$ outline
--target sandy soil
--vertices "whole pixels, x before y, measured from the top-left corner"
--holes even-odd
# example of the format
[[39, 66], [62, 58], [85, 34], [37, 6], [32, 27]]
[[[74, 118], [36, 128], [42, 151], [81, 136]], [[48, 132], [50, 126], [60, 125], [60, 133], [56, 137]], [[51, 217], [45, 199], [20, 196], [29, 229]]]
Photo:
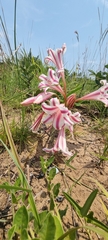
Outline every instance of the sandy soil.
[[[56, 155], [55, 158], [54, 165], [56, 165], [58, 172], [54, 179], [54, 184], [59, 182], [61, 186], [59, 196], [63, 197], [61, 202], [56, 201], [59, 209], [65, 209], [67, 205], [67, 212], [63, 219], [64, 228], [67, 229], [73, 226], [81, 225], [81, 223], [74, 211], [66, 200], [63, 196], [63, 191], [70, 192], [72, 198], [76, 201], [82, 206], [89, 195], [97, 186], [92, 179], [97, 179], [108, 191], [108, 162], [106, 161], [100, 165], [100, 161], [98, 156], [99, 152], [103, 150], [104, 144], [104, 140], [102, 136], [101, 131], [95, 131], [94, 129], [95, 121], [91, 120], [90, 116], [83, 115], [82, 123], [74, 127], [74, 140], [68, 133], [67, 139], [69, 151], [70, 150], [77, 155], [74, 158], [71, 163], [71, 166], [75, 168], [75, 169], [69, 167], [65, 165], [65, 158], [60, 154]], [[34, 139], [29, 139], [29, 142], [26, 146], [23, 152], [19, 154], [20, 159], [22, 164], [24, 168], [24, 171], [32, 187], [37, 207], [39, 212], [49, 208], [49, 196], [47, 192], [46, 183], [45, 179], [40, 177], [40, 156], [44, 156], [45, 160], [49, 157], [42, 151], [43, 145], [53, 145], [53, 140], [56, 136], [56, 133], [52, 135], [47, 133], [47, 131], [45, 135], [45, 130], [43, 127], [38, 135], [34, 135]], [[1, 151], [0, 158], [0, 184], [1, 184], [7, 181], [13, 183], [18, 175], [17, 170], [14, 164], [6, 151]], [[0, 219], [8, 220], [6, 224], [0, 223], [0, 240], [6, 239], [6, 232], [10, 225], [9, 220], [12, 212], [11, 205], [10, 196], [4, 190], [0, 192]], [[97, 196], [92, 205], [91, 209], [94, 213], [94, 215], [97, 219], [102, 221], [103, 223], [108, 224], [107, 220], [102, 207], [99, 196]], [[78, 240], [89, 239], [88, 235], [83, 232], [79, 232], [77, 237]], [[92, 233], [92, 240], [103, 239]], [[102, 197], [105, 202], [106, 206], [108, 206], [108, 200], [104, 197]]]

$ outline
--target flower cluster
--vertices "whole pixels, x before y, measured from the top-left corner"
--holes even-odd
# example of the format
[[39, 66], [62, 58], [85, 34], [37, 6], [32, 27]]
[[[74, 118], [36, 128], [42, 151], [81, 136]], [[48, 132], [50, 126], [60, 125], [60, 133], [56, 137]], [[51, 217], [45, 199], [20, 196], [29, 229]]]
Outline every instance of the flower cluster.
[[[39, 76], [40, 82], [38, 86], [40, 90], [42, 90], [43, 91], [36, 96], [32, 97], [31, 97], [22, 102], [21, 104], [25, 106], [31, 104], [40, 104], [41, 102], [42, 111], [32, 126], [31, 129], [33, 132], [37, 132], [40, 125], [40, 123], [48, 124], [58, 131], [58, 136], [53, 147], [51, 149], [47, 148], [42, 149], [45, 151], [48, 152], [56, 153], [54, 152], [61, 151], [65, 155], [71, 156], [72, 154], [68, 149], [66, 144], [66, 140], [65, 131], [67, 128], [72, 134], [73, 132], [73, 125], [80, 122], [81, 120], [80, 112], [72, 113], [70, 109], [72, 108], [75, 102], [86, 100], [97, 100], [103, 102], [107, 107], [108, 105], [108, 84], [105, 79], [100, 82], [104, 85], [97, 90], [80, 98], [76, 99], [76, 94], [71, 94], [71, 95], [67, 97], [66, 83], [64, 73], [63, 59], [63, 55], [66, 50], [66, 45], [64, 44], [61, 49], [56, 49], [55, 51], [51, 49], [48, 49], [48, 55], [45, 59], [45, 63], [49, 63], [50, 60], [54, 65], [55, 65], [56, 69], [49, 68], [47, 75], [47, 77], [44, 73]], [[62, 96], [65, 102], [61, 103], [60, 104], [60, 100], [55, 96], [56, 92], [59, 92]], [[62, 79], [63, 83], [63, 87], [60, 86], [60, 79]]]

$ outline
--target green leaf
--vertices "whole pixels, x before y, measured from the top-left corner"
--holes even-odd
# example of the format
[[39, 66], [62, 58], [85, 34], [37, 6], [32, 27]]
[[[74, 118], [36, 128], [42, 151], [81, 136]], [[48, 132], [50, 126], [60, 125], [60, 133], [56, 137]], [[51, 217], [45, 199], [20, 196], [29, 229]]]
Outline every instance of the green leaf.
[[60, 221], [59, 220], [57, 216], [53, 216], [55, 223], [56, 228], [55, 235], [55, 240], [57, 239], [64, 233], [63, 228]]
[[34, 238], [31, 240], [41, 240], [38, 238]]
[[12, 152], [11, 157], [12, 155], [17, 166], [21, 168], [22, 170], [21, 162], [20, 162], [18, 154], [14, 143], [10, 129], [6, 118], [5, 115], [2, 105], [1, 101], [0, 103], [2, 118], [4, 126], [8, 139], [11, 149]]
[[16, 197], [15, 194], [12, 193], [11, 195], [12, 199], [12, 203], [14, 204], [18, 204], [16, 203], [18, 202]]
[[12, 240], [13, 236], [14, 236], [15, 226], [14, 224], [8, 231], [8, 240]]
[[57, 197], [59, 193], [60, 185], [60, 183], [56, 183], [58, 184], [54, 185], [53, 190], [54, 197]]
[[40, 157], [41, 162], [40, 160], [41, 166], [41, 168], [44, 174], [45, 173], [46, 173], [47, 170], [49, 166], [53, 163], [54, 159], [54, 157], [50, 157], [47, 161], [41, 156]]
[[107, 218], [108, 218], [108, 210], [106, 206], [102, 200], [101, 198], [100, 201], [102, 205], [104, 212]]
[[102, 229], [107, 232], [108, 232], [108, 227], [101, 222], [95, 218], [93, 216], [93, 212], [91, 212], [87, 215], [86, 219], [87, 223], [90, 223]]
[[21, 185], [21, 179], [18, 177], [15, 181], [14, 186], [16, 187], [20, 187]]
[[54, 201], [52, 197], [50, 197], [50, 209], [51, 211], [54, 210], [54, 205], [55, 207]]
[[56, 168], [54, 167], [50, 169], [49, 174], [49, 180], [53, 180], [53, 179], [56, 174]]
[[65, 161], [67, 166], [69, 165], [72, 160], [74, 160], [74, 158], [77, 154], [77, 151], [75, 154], [71, 156], [68, 160]]
[[90, 230], [94, 232], [100, 236], [104, 238], [104, 240], [108, 240], [108, 233], [102, 229], [97, 227], [91, 226], [86, 226], [82, 227], [77, 227], [70, 229], [60, 237], [56, 240], [65, 240], [63, 239], [69, 240], [67, 239], [72, 240], [76, 239], [74, 238], [75, 239], [71, 238], [70, 239], [68, 238], [69, 239], [65, 238], [70, 235], [72, 232], [73, 234], [79, 229], [85, 229]]
[[58, 240], [75, 240], [76, 238], [75, 239], [77, 229], [79, 228], [77, 227], [72, 228], [70, 229], [57, 239]]
[[59, 213], [62, 220], [63, 216], [65, 216], [68, 208], [68, 204], [65, 209], [61, 210], [62, 209], [59, 209]]
[[108, 69], [108, 64], [106, 64], [105, 67], [106, 68]]
[[84, 229], [86, 229], [90, 230], [94, 232], [100, 236], [104, 238], [104, 240], [108, 240], [108, 232], [107, 232], [100, 228], [93, 226], [85, 226]]
[[92, 179], [95, 183], [96, 181], [96, 183], [104, 194], [108, 199], [108, 192], [104, 187], [104, 186], [97, 181], [98, 180]]
[[[41, 226], [43, 225], [46, 220], [48, 214], [48, 210], [44, 210], [44, 211], [39, 213], [39, 217]], [[39, 229], [36, 219], [34, 219], [34, 226], [35, 232], [38, 232]], [[33, 216], [31, 216], [31, 221], [33, 218]], [[32, 213], [31, 212], [31, 214], [32, 214]], [[30, 217], [29, 216], [29, 218], [30, 218]]]
[[23, 192], [22, 196], [21, 194], [21, 198], [24, 204], [25, 201], [26, 203], [27, 201], [28, 196], [26, 192]]
[[71, 204], [78, 215], [78, 216], [82, 217], [81, 212], [81, 207], [70, 197], [67, 193], [63, 192], [63, 194], [68, 201], [69, 203], [70, 201], [70, 205]]
[[73, 230], [75, 231], [70, 232], [68, 236], [69, 238], [69, 240], [76, 240], [76, 238], [77, 230]]
[[77, 152], [67, 160], [65, 162], [66, 165], [71, 168], [75, 170], [77, 169], [73, 167], [70, 163], [74, 158], [77, 154]]
[[40, 230], [38, 234], [39, 234], [39, 239], [42, 240], [55, 240], [55, 236], [56, 228], [54, 217], [49, 213], [47, 216], [47, 217], [43, 224], [41, 229]]
[[28, 197], [29, 205], [30, 203], [31, 210], [35, 218], [35, 223], [37, 223], [37, 226], [40, 228], [41, 225], [38, 211], [37, 212], [36, 204], [33, 197], [32, 193], [30, 193]]
[[46, 162], [42, 156], [40, 156], [40, 160], [41, 168], [43, 173], [46, 173], [47, 169], [46, 164]]
[[25, 206], [22, 206], [22, 207], [18, 209], [15, 215], [13, 220], [13, 224], [17, 226], [16, 227], [15, 231], [19, 233], [20, 230], [25, 229], [27, 228], [28, 224], [28, 214], [27, 210]]
[[67, 96], [67, 97], [74, 93], [75, 93], [82, 88], [82, 85], [81, 85], [77, 87], [71, 91], [69, 93]]
[[92, 74], [89, 75], [93, 75], [96, 76], [96, 73], [94, 71], [90, 70], [88, 71]]
[[47, 168], [53, 163], [54, 159], [53, 155], [52, 157], [49, 158], [46, 163]]
[[97, 189], [93, 191], [89, 196], [86, 201], [84, 205], [81, 209], [81, 213], [82, 217], [85, 217], [90, 209], [91, 206], [98, 192], [98, 190]]
[[9, 191], [10, 190], [17, 190], [18, 191], [19, 190], [28, 192], [32, 192], [30, 191], [32, 190], [20, 187], [17, 187], [9, 185], [2, 184], [1, 186], [0, 184], [0, 189], [4, 189]]
[[67, 193], [63, 193], [65, 197], [70, 203], [74, 208], [76, 212], [78, 215], [78, 216], [82, 217], [86, 217], [87, 214], [91, 206], [93, 201], [95, 198], [97, 194], [98, 190], [97, 189], [95, 190], [90, 194], [83, 207], [82, 207], [75, 202], [74, 199], [71, 198]]
[[41, 224], [42, 225], [43, 224], [48, 214], [48, 213], [47, 209], [46, 211], [44, 211], [40, 213], [39, 212], [39, 216]]
[[28, 240], [29, 239], [28, 234], [26, 229], [22, 229], [20, 237], [21, 240]]

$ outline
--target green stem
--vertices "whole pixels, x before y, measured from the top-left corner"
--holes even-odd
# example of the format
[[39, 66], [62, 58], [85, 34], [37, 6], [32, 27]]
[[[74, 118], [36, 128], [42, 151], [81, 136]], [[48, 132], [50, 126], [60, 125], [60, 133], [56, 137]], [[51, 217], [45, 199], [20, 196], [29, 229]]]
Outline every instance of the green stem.
[[64, 92], [64, 99], [65, 105], [66, 107], [67, 97], [67, 93], [66, 82], [64, 74], [64, 72], [62, 73], [61, 74], [63, 82]]

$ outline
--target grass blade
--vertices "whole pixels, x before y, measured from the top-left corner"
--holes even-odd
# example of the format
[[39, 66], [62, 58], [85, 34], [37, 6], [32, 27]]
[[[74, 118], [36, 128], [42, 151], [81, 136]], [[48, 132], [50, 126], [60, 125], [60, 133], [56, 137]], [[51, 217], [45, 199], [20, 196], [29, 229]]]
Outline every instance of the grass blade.
[[[14, 142], [11, 134], [7, 120], [2, 106], [2, 105], [1, 101], [0, 103], [2, 118], [4, 126], [8, 139], [11, 149], [11, 152], [3, 142], [1, 139], [1, 141], [5, 147], [8, 152], [10, 156], [11, 157], [18, 168], [19, 172], [19, 176], [20, 176], [23, 187], [24, 187], [31, 190], [25, 175], [22, 168], [19, 158]], [[37, 222], [39, 229], [41, 225], [39, 216], [33, 196], [31, 192], [30, 191], [28, 198], [33, 214]]]
[[81, 213], [82, 217], [85, 217], [90, 209], [91, 206], [98, 192], [98, 190], [97, 189], [93, 191], [89, 196], [86, 201], [84, 205], [81, 209]]

